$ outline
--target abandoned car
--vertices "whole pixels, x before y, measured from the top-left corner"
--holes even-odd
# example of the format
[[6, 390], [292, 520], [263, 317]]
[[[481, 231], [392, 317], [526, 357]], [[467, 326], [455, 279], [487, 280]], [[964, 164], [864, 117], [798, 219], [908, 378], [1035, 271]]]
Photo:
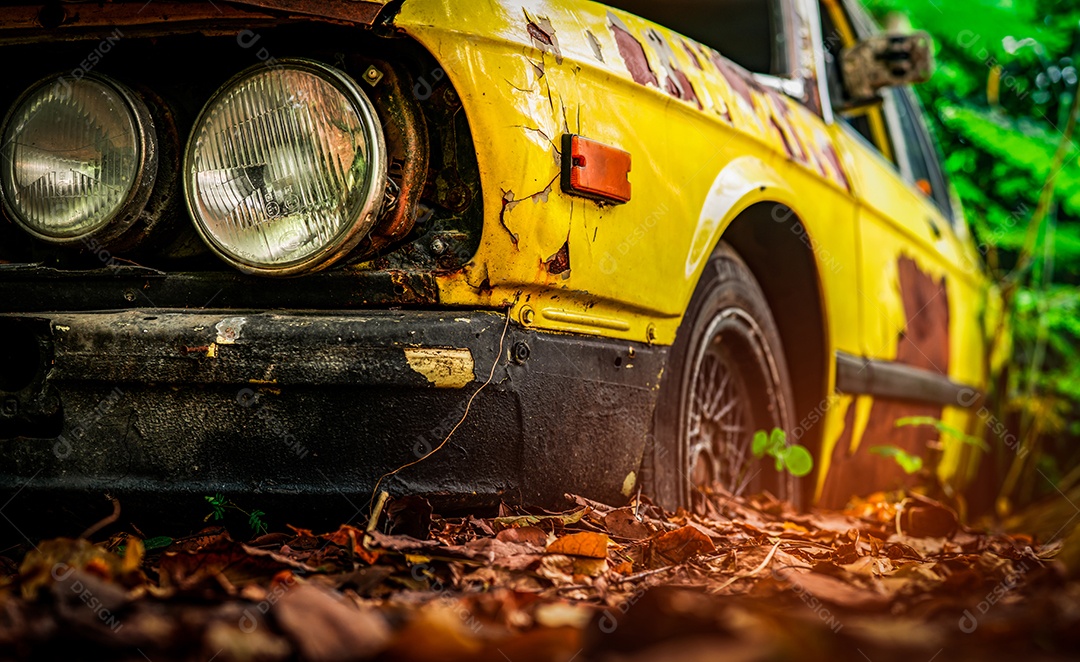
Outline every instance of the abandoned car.
[[[6, 4], [0, 12], [0, 46], [16, 67], [5, 74], [0, 172], [0, 484], [18, 504], [61, 493], [69, 505], [108, 492], [129, 503], [210, 495], [317, 496], [364, 510], [374, 489], [423, 495], [454, 505], [556, 502], [569, 492], [612, 503], [642, 490], [667, 506], [690, 504], [696, 488], [712, 485], [840, 506], [848, 496], [904, 484], [905, 473], [869, 447], [886, 444], [925, 458], [946, 483], [962, 490], [977, 472], [979, 448], [939, 437], [933, 426], [896, 424], [916, 416], [976, 434], [980, 402], [1001, 359], [1001, 306], [942, 170], [910, 84], [928, 74], [931, 46], [920, 33], [880, 35], [857, 3], [844, 0], [555, 1], [353, 0], [115, 1], [99, 3]], [[813, 455], [813, 472], [802, 478], [754, 456], [753, 433], [777, 428]]]

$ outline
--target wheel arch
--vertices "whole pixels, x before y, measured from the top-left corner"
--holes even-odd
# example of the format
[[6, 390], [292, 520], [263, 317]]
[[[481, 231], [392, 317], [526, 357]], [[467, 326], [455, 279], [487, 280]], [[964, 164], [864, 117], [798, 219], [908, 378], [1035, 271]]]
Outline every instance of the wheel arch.
[[788, 205], [773, 201], [757, 201], [740, 210], [725, 228], [719, 240], [728, 243], [745, 262], [760, 285], [778, 327], [792, 382], [797, 418], [791, 439], [809, 447], [817, 454], [821, 447], [825, 402], [829, 392], [831, 344], [821, 280], [813, 242], [803, 221]]

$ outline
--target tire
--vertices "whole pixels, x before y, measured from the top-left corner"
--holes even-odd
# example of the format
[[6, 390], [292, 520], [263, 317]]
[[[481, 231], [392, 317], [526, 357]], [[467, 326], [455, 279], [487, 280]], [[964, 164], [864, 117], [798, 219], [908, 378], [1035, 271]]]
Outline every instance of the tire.
[[[799, 507], [804, 501], [805, 481], [777, 471], [771, 459], [755, 460], [750, 452], [753, 432], [778, 427], [789, 432], [795, 420], [793, 394], [780, 336], [764, 294], [748, 267], [732, 248], [722, 241], [710, 258], [690, 302], [671, 349], [654, 416], [654, 436], [645, 457], [645, 480], [658, 502], [666, 508], [694, 507], [701, 498], [700, 486], [717, 483], [733, 493], [751, 494], [766, 491]], [[710, 393], [710, 398], [693, 397]]]

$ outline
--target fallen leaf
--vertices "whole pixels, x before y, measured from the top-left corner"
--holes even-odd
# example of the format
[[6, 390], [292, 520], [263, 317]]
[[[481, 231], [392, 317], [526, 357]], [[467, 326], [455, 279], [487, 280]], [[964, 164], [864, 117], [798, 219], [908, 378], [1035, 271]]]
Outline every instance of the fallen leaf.
[[546, 551], [549, 553], [603, 559], [607, 557], [608, 535], [585, 531], [566, 535], [559, 538], [549, 544]]
[[544, 522], [554, 522], [565, 526], [579, 522], [590, 508], [582, 508], [582, 509], [563, 514], [549, 515], [534, 515], [508, 516], [494, 518], [492, 522], [498, 526], [504, 528], [509, 527], [532, 526]]
[[674, 563], [681, 563], [692, 557], [702, 554], [711, 554], [715, 552], [715, 547], [710, 538], [695, 527], [688, 525], [661, 535], [653, 540], [653, 549], [663, 557]]
[[631, 508], [621, 508], [608, 513], [603, 519], [603, 525], [613, 537], [637, 540], [648, 538], [652, 533], [648, 526], [638, 519]]
[[308, 583], [298, 582], [282, 594], [273, 608], [273, 614], [282, 630], [295, 644], [302, 658], [316, 662], [335, 662], [370, 657], [386, 648], [390, 641], [390, 630], [384, 618], [374, 609], [361, 609], [345, 600], [340, 594]]
[[521, 526], [523, 527], [510, 528], [499, 531], [495, 536], [497, 540], [533, 545], [540, 550], [545, 549], [548, 542], [548, 534], [538, 527], [528, 526]]

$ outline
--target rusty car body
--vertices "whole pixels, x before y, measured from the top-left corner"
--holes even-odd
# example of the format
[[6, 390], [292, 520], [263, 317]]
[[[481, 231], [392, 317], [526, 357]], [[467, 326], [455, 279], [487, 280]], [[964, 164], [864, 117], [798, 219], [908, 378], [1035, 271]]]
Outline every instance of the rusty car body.
[[[9, 107], [38, 79], [105, 76], [128, 87], [146, 103], [157, 138], [157, 170], [147, 199], [122, 239], [58, 245], [29, 236], [8, 215], [0, 227], [0, 484], [18, 504], [60, 493], [69, 505], [101, 491], [142, 499], [257, 493], [262, 504], [304, 493], [363, 511], [377, 482], [395, 494], [420, 493], [454, 504], [551, 503], [568, 491], [607, 501], [625, 499], [643, 485], [667, 504], [685, 503], [710, 452], [704, 479], [715, 480], [731, 449], [690, 445], [685, 398], [674, 375], [700, 371], [686, 356], [705, 279], [721, 290], [737, 270], [745, 291], [766, 304], [742, 322], [772, 373], [759, 388], [748, 377], [733, 402], [770, 401], [764, 413], [733, 427], [738, 438], [774, 425], [815, 453], [815, 474], [801, 485], [747, 477], [747, 484], [840, 506], [849, 495], [905, 484], [910, 478], [868, 447], [886, 443], [929, 458], [944, 481], [960, 490], [976, 476], [978, 448], [944, 439], [938, 451], [932, 426], [896, 427], [898, 418], [923, 415], [978, 435], [978, 404], [1002, 355], [989, 345], [1002, 314], [959, 208], [952, 197], [910, 90], [886, 87], [873, 104], [845, 104], [838, 61], [875, 30], [855, 3], [828, 0], [692, 3], [554, 1], [356, 0], [250, 0], [209, 2], [5, 3], [0, 12], [0, 49], [21, 67], [8, 73], [0, 106]], [[347, 255], [330, 268], [275, 278], [234, 269], [208, 250], [192, 227], [191, 203], [185, 204], [185, 145], [205, 103], [238, 72], [288, 66], [299, 58], [344, 73], [371, 100], [385, 139], [388, 193], [378, 220]]]

